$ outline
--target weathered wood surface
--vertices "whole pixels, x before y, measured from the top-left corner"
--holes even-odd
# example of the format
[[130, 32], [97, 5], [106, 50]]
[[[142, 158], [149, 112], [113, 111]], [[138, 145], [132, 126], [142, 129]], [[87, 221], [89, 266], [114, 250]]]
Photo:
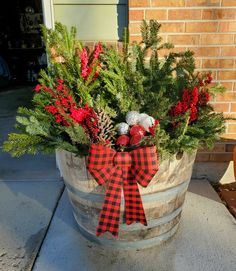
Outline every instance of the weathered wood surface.
[[70, 200], [73, 207], [75, 218], [79, 226], [80, 230], [85, 236], [91, 240], [101, 244], [119, 248], [139, 248], [153, 246], [171, 237], [176, 232], [180, 219], [182, 207], [189, 182], [191, 177], [195, 154], [190, 155], [185, 153], [179, 158], [173, 157], [162, 162], [157, 173], [152, 180], [147, 188], [139, 187], [148, 223], [148, 227], [138, 223], [126, 226], [124, 216], [124, 200], [122, 195], [119, 238], [114, 239], [110, 233], [106, 233], [101, 237], [97, 238], [95, 234], [101, 208], [103, 203], [106, 186], [99, 186], [86, 169], [85, 159], [76, 157], [71, 153], [64, 151], [58, 154], [58, 160], [61, 172], [65, 182], [69, 195]]
[[[192, 168], [195, 157], [195, 154], [190, 155], [186, 153], [184, 153], [181, 159], [177, 159], [174, 155], [171, 159], [164, 160], [161, 164], [157, 173], [147, 188], [140, 187], [142, 194], [146, 194], [151, 193], [155, 191], [160, 191], [165, 190], [178, 184], [189, 178], [192, 172]], [[69, 180], [68, 181], [71, 185], [81, 191], [88, 192], [99, 193], [104, 193], [105, 189], [105, 186], [99, 186], [87, 170], [85, 164], [85, 158], [79, 158], [69, 152], [63, 151], [58, 153], [58, 160], [60, 165], [60, 169], [63, 173], [63, 177], [65, 181]]]

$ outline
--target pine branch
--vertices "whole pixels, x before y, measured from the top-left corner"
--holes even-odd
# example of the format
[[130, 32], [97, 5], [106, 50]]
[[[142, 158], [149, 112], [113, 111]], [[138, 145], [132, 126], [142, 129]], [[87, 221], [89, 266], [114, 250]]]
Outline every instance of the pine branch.
[[122, 49], [124, 58], [125, 60], [128, 56], [129, 44], [129, 30], [126, 26], [123, 31], [122, 38], [122, 42], [123, 44]]
[[67, 127], [63, 130], [70, 136], [71, 142], [72, 140], [73, 145], [78, 144], [85, 144], [83, 145], [89, 144], [89, 140], [85, 132], [83, 127], [81, 125], [77, 124], [73, 126], [75, 127]]
[[18, 157], [22, 155], [27, 153], [30, 154], [35, 154], [39, 152], [42, 148], [42, 144], [44, 141], [40, 136], [24, 134], [10, 133], [12, 134], [9, 134], [8, 140], [4, 142], [3, 146], [3, 150], [10, 153], [13, 157]]
[[140, 28], [142, 39], [142, 43], [147, 44], [149, 43], [149, 38], [150, 38], [149, 34], [150, 34], [149, 30], [150, 30], [149, 26], [145, 20], [143, 20]]

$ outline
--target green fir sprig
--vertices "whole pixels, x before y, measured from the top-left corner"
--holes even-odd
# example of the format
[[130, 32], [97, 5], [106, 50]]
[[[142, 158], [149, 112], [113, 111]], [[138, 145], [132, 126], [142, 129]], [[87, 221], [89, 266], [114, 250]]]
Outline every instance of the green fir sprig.
[[[160, 158], [174, 153], [186, 151], [191, 152], [202, 146], [212, 147], [214, 143], [225, 130], [223, 113], [216, 113], [208, 102], [198, 101], [195, 104], [197, 111], [195, 119], [191, 120], [191, 104], [187, 110], [174, 115], [169, 112], [183, 99], [183, 92], [188, 90], [191, 95], [192, 88], [197, 87], [199, 94], [207, 99], [208, 95], [213, 96], [226, 90], [220, 85], [209, 85], [211, 75], [196, 72], [193, 52], [189, 51], [178, 53], [168, 49], [174, 48], [174, 44], [163, 42], [159, 32], [162, 25], [154, 20], [148, 21], [143, 21], [140, 28], [142, 41], [129, 44], [129, 33], [127, 29], [124, 30], [122, 51], [102, 44], [102, 51], [99, 60], [93, 58], [93, 53], [81, 42], [77, 40], [77, 32], [75, 26], [69, 30], [60, 23], [56, 23], [54, 29], [48, 29], [42, 25], [42, 33], [49, 59], [49, 67], [40, 72], [39, 83], [43, 88], [47, 87], [56, 91], [58, 78], [62, 80], [77, 107], [89, 106], [100, 112], [107, 121], [107, 125], [103, 125], [100, 117], [98, 140], [105, 143], [106, 139], [115, 140], [113, 125], [125, 121], [125, 115], [130, 111], [144, 112], [159, 120], [154, 136], [150, 135], [145, 137], [140, 144], [147, 145], [156, 145]], [[31, 108], [19, 108], [18, 115], [16, 120], [19, 133], [12, 133], [2, 147], [16, 157], [26, 153], [35, 154], [39, 152], [47, 153], [56, 149], [64, 149], [80, 155], [86, 155], [91, 141], [82, 125], [74, 122], [71, 118], [70, 111], [64, 113], [63, 117], [67, 124], [63, 125], [55, 121], [55, 116], [46, 110], [45, 107], [54, 105], [54, 96], [46, 91], [40, 91], [34, 94]], [[82, 66], [81, 53], [86, 51], [89, 55], [88, 64], [90, 69], [88, 76], [82, 76]], [[111, 136], [108, 135], [111, 130]]]

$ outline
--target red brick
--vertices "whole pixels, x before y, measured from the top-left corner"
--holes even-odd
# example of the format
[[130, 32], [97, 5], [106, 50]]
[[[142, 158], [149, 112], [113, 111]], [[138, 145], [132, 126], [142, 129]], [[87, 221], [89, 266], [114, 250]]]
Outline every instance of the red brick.
[[195, 58], [195, 67], [198, 69], [202, 68], [202, 60], [197, 58]]
[[144, 7], [149, 6], [149, 0], [129, 0], [129, 7]]
[[133, 42], [138, 42], [138, 43], [142, 41], [142, 37], [140, 36], [130, 36], [129, 40], [131, 44]]
[[195, 57], [199, 57], [202, 56], [204, 57], [219, 56], [220, 52], [220, 48], [216, 47], [197, 47], [195, 48], [189, 48], [195, 53]]
[[216, 143], [214, 147], [211, 151], [214, 152], [225, 152], [226, 145], [223, 143]]
[[160, 58], [161, 57], [162, 57], [170, 53], [171, 52], [177, 52], [175, 53], [183, 52], [188, 48], [184, 47], [175, 47], [175, 48], [168, 50], [170, 49], [163, 49], [159, 51]]
[[236, 123], [234, 124], [228, 124], [228, 133], [236, 133]]
[[129, 26], [129, 30], [131, 35], [134, 34], [140, 34], [140, 27], [141, 27], [140, 23], [130, 23]]
[[229, 71], [219, 71], [218, 74], [218, 80], [236, 80], [236, 70], [233, 70]]
[[215, 162], [228, 162], [232, 160], [233, 159], [232, 157], [232, 153], [213, 153], [215, 154], [210, 154], [210, 161]]
[[146, 10], [146, 12], [145, 19], [149, 20], [151, 19], [162, 20], [166, 20], [167, 18], [167, 10]]
[[219, 44], [233, 44], [234, 42], [234, 35], [232, 34], [214, 34], [214, 36], [211, 35], [213, 34], [202, 34], [201, 37], [201, 44]]
[[170, 42], [176, 45], [194, 45], [199, 44], [199, 41], [200, 35], [169, 35], [168, 38], [168, 42]]
[[209, 161], [210, 157], [209, 153], [197, 153], [196, 157], [195, 162], [205, 162]]
[[177, 9], [175, 10], [169, 10], [168, 15], [168, 19], [171, 20], [197, 20], [201, 19], [201, 10], [195, 9]]
[[129, 10], [129, 20], [143, 20], [144, 18], [144, 10]]
[[232, 22], [220, 22], [219, 27], [219, 32], [235, 32], [236, 30], [236, 22], [234, 21], [230, 21]]
[[151, 6], [162, 7], [162, 6], [165, 7], [180, 7], [185, 6], [185, 0], [152, 0], [151, 2]]
[[236, 112], [236, 103], [231, 103], [231, 107], [230, 111], [232, 112]]
[[209, 6], [220, 6], [220, 0], [206, 0], [208, 1], [204, 0], [186, 0], [186, 6], [204, 6], [202, 7]]
[[186, 22], [186, 32], [200, 33], [203, 32], [216, 32], [218, 23], [216, 22]]
[[231, 82], [221, 82], [221, 85], [227, 89], [228, 91], [232, 91], [233, 89], [233, 83]]
[[171, 33], [172, 32], [177, 33], [184, 32], [184, 23], [162, 23], [162, 28], [161, 26], [160, 32], [167, 32]]
[[221, 93], [216, 95], [216, 101], [227, 102], [236, 102], [236, 93], [234, 92], [228, 92], [224, 93]]
[[219, 112], [229, 112], [230, 104], [228, 103], [212, 103], [212, 105], [214, 109], [214, 111]]
[[230, 19], [236, 19], [236, 10], [234, 9], [204, 9], [202, 12], [202, 19], [207, 20], [213, 20]]
[[225, 144], [223, 143], [216, 143], [214, 146], [214, 148], [209, 150], [210, 149], [201, 149], [197, 152], [202, 153], [207, 153], [212, 152], [210, 153], [215, 152], [225, 152]]
[[163, 35], [166, 33], [163, 33], [159, 35], [162, 39], [162, 42], [167, 42], [167, 35]]
[[226, 144], [226, 152], [233, 152], [234, 146], [235, 148], [236, 144]]
[[236, 6], [236, 0], [222, 0], [222, 4], [220, 5], [225, 6]]
[[222, 68], [220, 69], [225, 68], [233, 68], [234, 64], [234, 60], [230, 59], [203, 59], [202, 62], [202, 68]]
[[228, 46], [226, 47], [227, 46], [221, 48], [221, 56], [230, 56], [235, 57], [236, 55], [236, 46]]

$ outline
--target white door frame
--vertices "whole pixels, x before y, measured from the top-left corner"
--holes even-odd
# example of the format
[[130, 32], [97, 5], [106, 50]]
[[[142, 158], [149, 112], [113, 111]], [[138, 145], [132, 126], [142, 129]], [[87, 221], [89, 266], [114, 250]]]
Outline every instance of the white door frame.
[[[46, 27], [50, 29], [53, 29], [54, 27], [54, 15], [53, 4], [53, 0], [40, 0], [42, 1], [43, 17], [43, 22]], [[60, 173], [61, 178], [62, 176], [60, 166], [60, 164], [58, 158], [59, 153], [56, 150], [55, 155], [56, 163], [56, 167], [57, 167]]]
[[42, 1], [43, 17], [44, 23], [47, 28], [54, 28], [54, 15], [53, 4], [53, 0], [40, 0]]

